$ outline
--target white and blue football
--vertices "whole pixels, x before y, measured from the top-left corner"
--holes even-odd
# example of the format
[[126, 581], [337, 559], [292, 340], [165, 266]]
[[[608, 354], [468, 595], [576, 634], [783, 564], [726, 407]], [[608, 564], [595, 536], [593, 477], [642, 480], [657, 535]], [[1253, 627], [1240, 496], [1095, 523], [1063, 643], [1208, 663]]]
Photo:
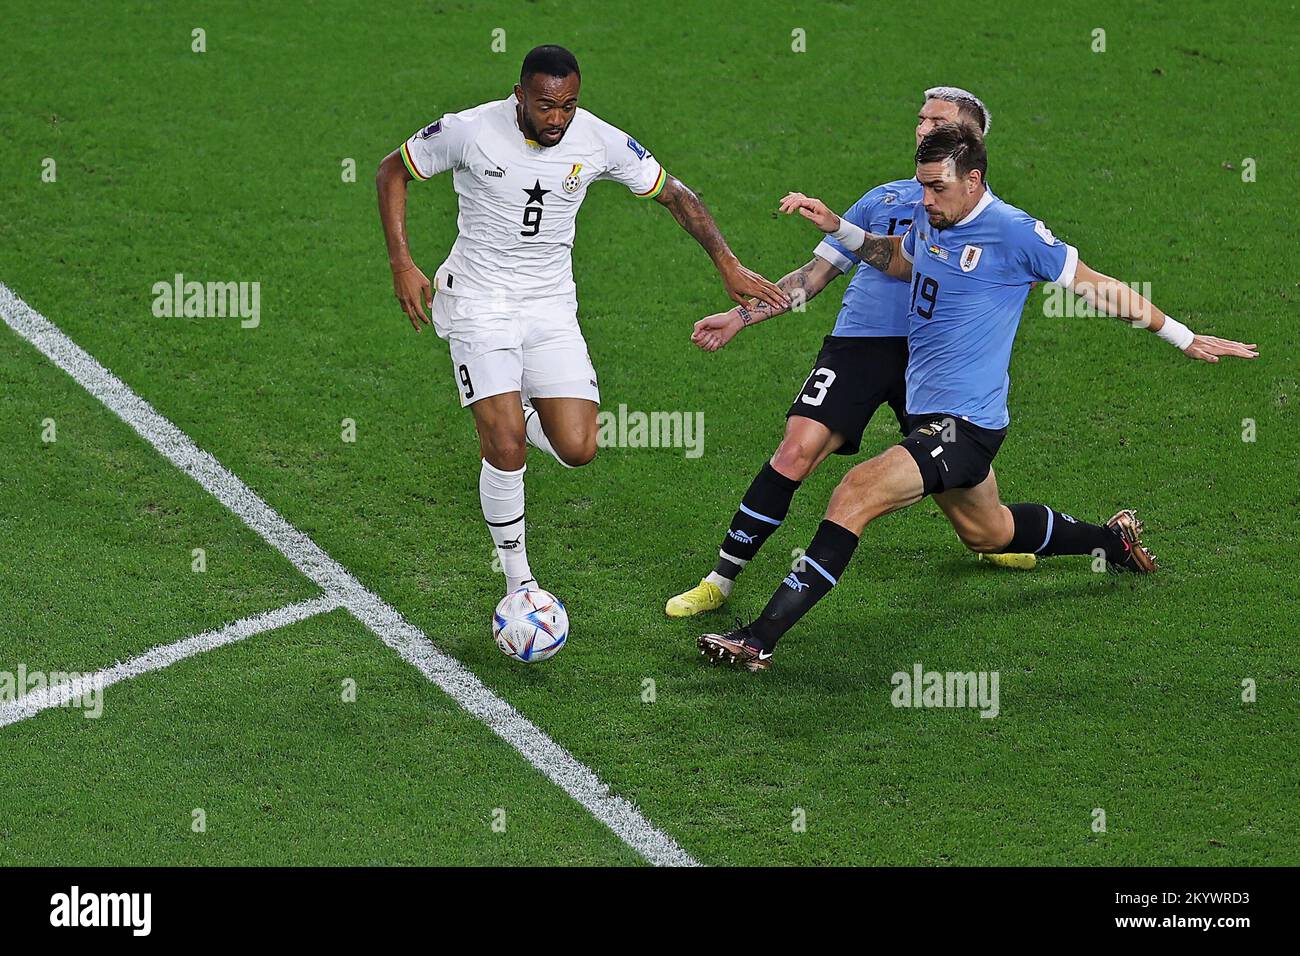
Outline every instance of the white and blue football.
[[495, 641], [500, 650], [508, 656], [526, 663], [538, 662], [554, 656], [564, 645], [568, 637], [569, 623], [566, 609], [560, 600], [545, 590], [524, 587], [507, 594], [499, 603], [494, 613], [492, 628]]

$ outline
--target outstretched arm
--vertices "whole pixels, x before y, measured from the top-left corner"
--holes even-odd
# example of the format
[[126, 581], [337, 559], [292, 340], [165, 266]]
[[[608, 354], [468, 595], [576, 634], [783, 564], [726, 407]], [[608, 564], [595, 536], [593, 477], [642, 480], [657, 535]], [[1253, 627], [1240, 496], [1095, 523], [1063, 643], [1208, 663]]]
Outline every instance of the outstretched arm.
[[1134, 325], [1147, 328], [1163, 339], [1176, 345], [1189, 357], [1213, 363], [1218, 362], [1221, 355], [1249, 359], [1258, 357], [1257, 346], [1210, 336], [1197, 335], [1181, 323], [1165, 314], [1146, 298], [1126, 284], [1094, 270], [1079, 262], [1069, 289], [1082, 297], [1097, 311], [1122, 319]]
[[798, 308], [818, 294], [841, 273], [838, 268], [815, 255], [810, 261], [780, 279], [777, 284], [792, 302], [789, 308], [773, 307], [762, 301], [753, 301], [735, 307], [727, 312], [709, 316], [695, 323], [692, 340], [702, 350], [712, 352], [722, 348], [743, 328]]
[[894, 278], [910, 282], [912, 271], [912, 265], [901, 252], [902, 236], [880, 236], [868, 233], [852, 223], [843, 220], [821, 201], [793, 191], [781, 200], [780, 211], [789, 214], [798, 212], [856, 254], [865, 263]]
[[729, 296], [738, 303], [745, 304], [748, 297], [755, 297], [774, 307], [789, 308], [789, 303], [780, 289], [762, 276], [743, 266], [732, 252], [708, 209], [691, 189], [671, 175], [667, 175], [663, 188], [655, 199], [667, 207], [681, 227], [696, 239], [709, 255], [720, 273]]

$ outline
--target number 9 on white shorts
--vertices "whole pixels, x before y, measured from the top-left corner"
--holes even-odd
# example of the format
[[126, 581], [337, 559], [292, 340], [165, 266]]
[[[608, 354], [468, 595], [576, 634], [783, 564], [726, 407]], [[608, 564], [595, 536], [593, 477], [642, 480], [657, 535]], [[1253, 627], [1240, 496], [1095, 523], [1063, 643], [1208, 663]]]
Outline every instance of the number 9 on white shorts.
[[599, 403], [597, 380], [576, 316], [576, 300], [569, 296], [544, 297], [515, 301], [506, 300], [488, 301], [438, 292], [434, 297], [433, 316], [436, 332], [449, 343], [453, 372], [462, 407], [494, 395], [517, 391], [529, 398], [579, 398]]

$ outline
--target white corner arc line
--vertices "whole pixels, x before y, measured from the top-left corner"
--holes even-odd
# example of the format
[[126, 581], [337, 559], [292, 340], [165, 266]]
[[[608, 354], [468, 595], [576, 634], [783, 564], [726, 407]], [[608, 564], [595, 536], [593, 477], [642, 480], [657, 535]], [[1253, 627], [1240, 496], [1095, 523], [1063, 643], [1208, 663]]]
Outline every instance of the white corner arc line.
[[259, 633], [280, 628], [341, 607], [340, 599], [331, 595], [324, 595], [238, 620], [229, 624], [165, 645], [156, 646], [136, 657], [74, 680], [46, 687], [0, 705], [0, 728], [31, 717], [44, 710], [67, 705], [83, 697], [90, 687], [99, 691], [118, 682], [165, 668], [184, 659], [240, 641]]
[[511, 746], [649, 862], [658, 865], [699, 865], [670, 836], [654, 827], [629, 801], [613, 795], [596, 774], [490, 689], [458, 661], [438, 649], [427, 636], [270, 507], [244, 483], [54, 325], [0, 281], [0, 318], [113, 412], [174, 465], [194, 479], [253, 530], [399, 654]]

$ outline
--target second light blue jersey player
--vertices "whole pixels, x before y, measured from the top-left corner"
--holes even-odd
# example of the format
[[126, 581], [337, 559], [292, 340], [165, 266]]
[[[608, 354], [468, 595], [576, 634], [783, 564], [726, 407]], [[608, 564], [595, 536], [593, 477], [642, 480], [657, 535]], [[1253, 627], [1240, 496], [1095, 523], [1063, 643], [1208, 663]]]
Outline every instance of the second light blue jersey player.
[[1078, 261], [1077, 249], [1057, 239], [1043, 223], [986, 191], [967, 217], [943, 230], [930, 225], [923, 204], [918, 202], [910, 214], [915, 220], [902, 241], [902, 255], [912, 263], [912, 277], [908, 288], [909, 354], [906, 406], [911, 416], [942, 412], [954, 415], [988, 430], [1008, 426], [1009, 362], [1022, 311], [1031, 286], [1036, 282], [1072, 284]]
[[[881, 404], [889, 404], [902, 429], [906, 419], [904, 374], [908, 364], [909, 282], [886, 275], [828, 235], [817, 245], [809, 262], [779, 280], [795, 304], [809, 301], [841, 274], [851, 275], [833, 329], [826, 337], [800, 390], [789, 407], [784, 438], [750, 484], [723, 537], [714, 569], [696, 586], [668, 600], [665, 610], [671, 616], [685, 616], [715, 609], [725, 601], [738, 575], [783, 521], [798, 486], [831, 455], [855, 455], [860, 449], [865, 428]], [[923, 199], [923, 188], [915, 177], [883, 183], [867, 191], [842, 216], [866, 232], [899, 240], [914, 223], [916, 204]], [[926, 89], [915, 127], [915, 145], [936, 126], [961, 120], [987, 131], [990, 117], [983, 103], [969, 92], [951, 86]], [[725, 346], [740, 330], [780, 313], [759, 302], [700, 319], [691, 338], [700, 348], [712, 352]]]
[[[869, 267], [855, 269], [861, 262], [858, 256], [828, 236], [814, 250], [815, 255], [831, 264], [843, 274], [853, 272], [831, 335], [840, 337], [908, 336], [908, 285]], [[904, 235], [913, 222], [914, 205], [921, 200], [922, 188], [914, 177], [879, 185], [868, 191], [843, 214], [844, 218], [868, 232], [880, 235]]]

